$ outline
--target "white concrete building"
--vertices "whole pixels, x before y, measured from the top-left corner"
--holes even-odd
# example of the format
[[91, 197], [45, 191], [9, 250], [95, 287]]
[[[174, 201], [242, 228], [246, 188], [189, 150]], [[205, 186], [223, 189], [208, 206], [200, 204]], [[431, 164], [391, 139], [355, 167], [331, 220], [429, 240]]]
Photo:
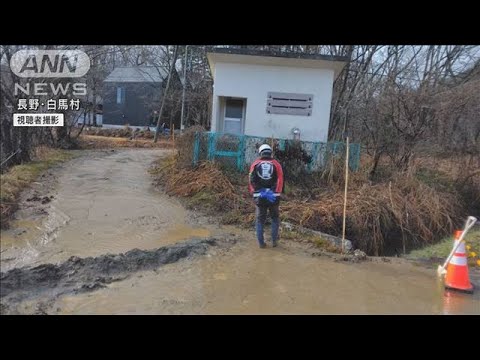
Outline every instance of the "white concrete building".
[[215, 132], [290, 139], [294, 138], [294, 132], [298, 134], [301, 141], [327, 141], [333, 85], [334, 80], [346, 64], [346, 58], [321, 55], [295, 54], [279, 54], [262, 51], [241, 49], [217, 48], [207, 54], [208, 59], [214, 82], [211, 131]]

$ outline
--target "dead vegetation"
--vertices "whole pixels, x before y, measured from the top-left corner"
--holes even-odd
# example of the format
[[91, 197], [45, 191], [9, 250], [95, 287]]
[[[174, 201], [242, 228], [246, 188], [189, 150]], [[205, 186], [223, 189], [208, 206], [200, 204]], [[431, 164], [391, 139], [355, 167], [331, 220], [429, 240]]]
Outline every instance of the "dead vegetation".
[[188, 205], [192, 208], [200, 208], [207, 210], [218, 212], [222, 212], [225, 217], [224, 222], [229, 223], [238, 223], [237, 214], [242, 216], [246, 214], [248, 210], [254, 209], [247, 193], [237, 191], [239, 190], [217, 165], [211, 162], [202, 162], [197, 168], [182, 168], [177, 166], [177, 156], [172, 156], [168, 158], [159, 160], [155, 166], [150, 171], [154, 175], [157, 184], [162, 186], [168, 194], [188, 198]]
[[134, 129], [128, 126], [124, 126], [123, 128], [118, 129], [97, 127], [93, 127], [83, 130], [82, 134], [100, 136], [107, 137], [139, 139], [154, 139], [154, 132], [147, 128], [142, 130], [138, 129]]
[[131, 139], [123, 137], [113, 137], [90, 135], [81, 135], [78, 140], [79, 146], [83, 149], [97, 149], [120, 148], [128, 147], [129, 148], [173, 148], [173, 144], [171, 140], [164, 140], [162, 139], [155, 143], [150, 139], [147, 140], [143, 139]]
[[[355, 246], [370, 254], [378, 255], [383, 254], [386, 249], [393, 251], [401, 251], [404, 241], [407, 248], [411, 248], [422, 243], [432, 243], [439, 235], [443, 236], [451, 232], [458, 219], [459, 209], [452, 195], [439, 194], [427, 186], [411, 179], [400, 179], [393, 183], [386, 184], [366, 185], [350, 190], [347, 203], [347, 222], [346, 237], [353, 240]], [[293, 222], [312, 229], [336, 235], [340, 234], [342, 226], [343, 194], [340, 188], [319, 193], [315, 200], [305, 201], [301, 199], [294, 199], [283, 204], [282, 209], [284, 216]]]
[[[367, 170], [353, 173], [350, 180], [347, 206], [347, 222], [346, 237], [353, 241], [354, 246], [371, 255], [392, 255], [434, 243], [453, 232], [455, 228], [459, 227], [470, 209], [476, 207], [472, 200], [479, 198], [480, 187], [476, 186], [477, 177], [467, 174], [469, 187], [463, 186], [465, 179], [456, 171], [449, 173], [442, 169], [430, 167], [427, 160], [408, 172], [399, 172], [380, 164], [377, 172], [383, 176], [371, 181]], [[202, 162], [196, 167], [192, 167], [191, 158], [194, 134], [179, 139], [178, 144], [183, 144], [189, 150], [182, 149], [178, 155], [162, 161], [152, 171], [158, 184], [164, 187], [168, 194], [184, 197], [191, 208], [207, 210], [221, 217], [223, 223], [252, 226], [254, 222], [254, 206], [247, 190], [247, 175], [227, 172], [214, 162]], [[343, 168], [344, 161], [341, 156], [331, 159], [323, 172], [313, 174], [299, 182], [287, 182], [281, 206], [281, 220], [338, 236], [342, 230], [343, 188], [344, 181]]]
[[44, 171], [53, 166], [64, 161], [71, 159], [74, 156], [66, 150], [53, 149], [43, 146], [38, 146], [33, 153], [33, 160], [25, 164], [17, 165], [12, 167], [5, 173], [0, 176], [1, 182], [0, 210], [1, 212], [1, 228], [7, 228], [10, 217], [18, 207], [17, 201], [20, 193], [23, 190]]

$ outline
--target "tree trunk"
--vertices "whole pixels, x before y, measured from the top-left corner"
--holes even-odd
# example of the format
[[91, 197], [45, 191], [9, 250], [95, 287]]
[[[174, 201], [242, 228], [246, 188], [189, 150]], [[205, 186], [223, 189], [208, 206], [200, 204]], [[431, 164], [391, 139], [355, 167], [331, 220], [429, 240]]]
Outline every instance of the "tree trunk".
[[[13, 145], [12, 141], [11, 132], [11, 125], [10, 121], [8, 121], [6, 116], [1, 119], [1, 138], [0, 136], [1, 142], [1, 160], [2, 162], [14, 153], [16, 150]], [[12, 156], [6, 163], [2, 165], [2, 168], [8, 168], [13, 161], [14, 161]]]
[[162, 100], [158, 118], [157, 123], [156, 131], [154, 137], [155, 144], [158, 140], [159, 130], [160, 132], [161, 119], [167, 95], [168, 95], [168, 91], [173, 70], [175, 66], [178, 50], [179, 46], [175, 46], [174, 54], [172, 63], [170, 66], [169, 73], [165, 90]]
[[25, 162], [30, 161], [30, 138], [28, 132], [28, 127], [22, 127], [20, 131], [20, 138], [19, 147], [21, 150], [21, 152], [17, 153], [16, 157], [17, 159], [17, 163], [21, 163]]
[[382, 154], [381, 152], [375, 152], [373, 162], [372, 168], [371, 168], [369, 176], [371, 180], [375, 175], [378, 165], [380, 159]]
[[97, 126], [96, 115], [96, 106], [97, 108], [96, 99], [96, 93], [95, 86], [93, 86], [92, 91], [93, 98], [92, 101], [92, 113], [93, 119], [92, 123], [95, 128]]

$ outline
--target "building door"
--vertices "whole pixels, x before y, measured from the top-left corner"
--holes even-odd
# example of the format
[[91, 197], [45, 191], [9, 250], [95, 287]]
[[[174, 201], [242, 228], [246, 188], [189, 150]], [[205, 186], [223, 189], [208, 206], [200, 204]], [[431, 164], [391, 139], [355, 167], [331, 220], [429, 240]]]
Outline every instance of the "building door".
[[243, 134], [245, 105], [245, 99], [226, 98], [225, 103], [225, 108], [223, 128], [223, 133], [238, 134]]

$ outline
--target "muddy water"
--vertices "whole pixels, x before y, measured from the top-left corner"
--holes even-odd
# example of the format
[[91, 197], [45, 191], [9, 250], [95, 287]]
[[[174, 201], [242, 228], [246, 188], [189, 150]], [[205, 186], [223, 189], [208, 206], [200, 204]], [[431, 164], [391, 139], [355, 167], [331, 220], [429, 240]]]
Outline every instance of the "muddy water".
[[53, 308], [60, 314], [480, 314], [480, 296], [456, 294], [446, 299], [433, 271], [406, 264], [365, 263], [357, 264], [338, 263], [328, 259], [308, 256], [297, 252], [284, 245], [280, 248], [259, 250], [250, 239], [253, 243], [242, 243], [225, 255], [206, 257], [192, 262], [167, 265], [155, 272], [145, 272], [122, 282], [112, 284], [107, 288], [89, 294], [63, 297], [56, 302]]
[[[123, 253], [133, 248], [146, 249], [153, 249], [192, 237], [204, 237], [210, 235], [208, 230], [186, 225], [186, 211], [178, 202], [163, 195], [153, 189], [147, 170], [153, 160], [165, 152], [161, 150], [143, 150], [133, 149], [110, 152], [91, 152], [91, 155], [74, 160], [60, 171], [57, 190], [53, 201], [49, 204], [47, 217], [42, 219], [28, 217], [24, 220], [19, 213], [20, 219], [12, 223], [12, 229], [1, 233], [2, 271], [17, 266], [63, 261], [73, 255], [81, 257], [100, 255], [106, 253]], [[18, 229], [22, 229], [23, 233], [19, 233]]]
[[[435, 271], [405, 263], [364, 262], [357, 264], [333, 261], [329, 258], [311, 256], [309, 252], [292, 242], [283, 242], [279, 248], [258, 249], [252, 232], [208, 225], [192, 225], [191, 216], [178, 202], [152, 189], [147, 171], [149, 164], [163, 152], [155, 150], [121, 150], [109, 153], [95, 153], [75, 160], [61, 170], [54, 198], [48, 209], [48, 216], [19, 218], [10, 230], [2, 233], [2, 272], [12, 267], [62, 261], [73, 255], [81, 257], [125, 252], [133, 248], [153, 249], [194, 237], [204, 237], [235, 233], [241, 240], [225, 253], [214, 248], [205, 256], [163, 266], [155, 270], [133, 273], [125, 280], [112, 283], [105, 288], [88, 293], [60, 296], [48, 309], [47, 313], [66, 314], [480, 314], [480, 292], [470, 295], [456, 294], [445, 296], [442, 285], [438, 282]], [[29, 313], [35, 302], [21, 304], [20, 312]]]

